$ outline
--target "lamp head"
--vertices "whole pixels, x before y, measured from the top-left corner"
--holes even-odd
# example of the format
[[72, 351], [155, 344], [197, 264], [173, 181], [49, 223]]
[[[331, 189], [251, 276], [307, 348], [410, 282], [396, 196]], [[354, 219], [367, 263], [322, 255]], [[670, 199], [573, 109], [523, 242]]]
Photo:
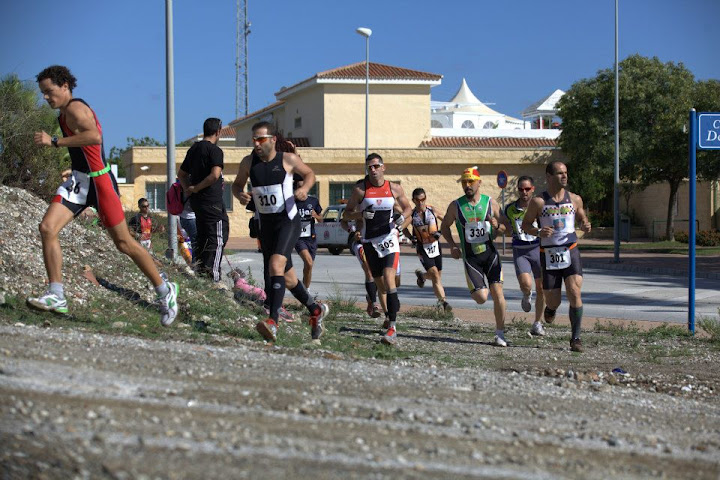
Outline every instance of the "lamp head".
[[372, 30], [368, 28], [362, 27], [356, 29], [356, 32], [361, 35], [367, 38], [369, 38], [372, 34]]

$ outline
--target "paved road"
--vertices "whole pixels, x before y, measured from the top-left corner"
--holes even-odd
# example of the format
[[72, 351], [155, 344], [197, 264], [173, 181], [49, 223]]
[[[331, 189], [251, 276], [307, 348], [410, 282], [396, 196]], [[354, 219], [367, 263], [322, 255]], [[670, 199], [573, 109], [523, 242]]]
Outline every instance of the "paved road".
[[[659, 321], [682, 324], [687, 323], [687, 279], [676, 277], [614, 271], [596, 268], [585, 268], [583, 292], [584, 312], [586, 316], [613, 318], [633, 320]], [[323, 249], [317, 256], [310, 291], [323, 299], [339, 291], [345, 296], [357, 298], [359, 303], [364, 302], [365, 294], [362, 271], [356, 259], [345, 252], [338, 256], [329, 255]], [[479, 307], [469, 298], [461, 262], [444, 257], [443, 282], [449, 302], [455, 307], [492, 309], [492, 303]], [[434, 305], [436, 301], [429, 283], [423, 290], [416, 288], [414, 270], [422, 267], [415, 255], [401, 255], [403, 285], [399, 289], [401, 302], [405, 305]], [[720, 305], [720, 280], [696, 279], [696, 311], [698, 315], [717, 316]], [[521, 295], [511, 262], [503, 262], [507, 308], [509, 312], [520, 312]], [[262, 259], [260, 254], [253, 252], [242, 252], [229, 257], [233, 266], [250, 267], [256, 279], [262, 275]], [[297, 255], [293, 255], [293, 263], [300, 267], [297, 271], [301, 277], [302, 262]], [[568, 303], [564, 300], [559, 310], [559, 314], [567, 314]]]

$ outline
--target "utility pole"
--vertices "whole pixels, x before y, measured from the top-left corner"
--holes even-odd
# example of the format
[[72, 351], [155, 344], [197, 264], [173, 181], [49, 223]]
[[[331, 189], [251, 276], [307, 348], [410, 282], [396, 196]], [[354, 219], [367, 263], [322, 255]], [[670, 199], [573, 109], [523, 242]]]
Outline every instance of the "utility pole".
[[236, 7], [236, 88], [235, 114], [235, 118], [239, 118], [241, 114], [244, 116], [248, 114], [248, 37], [251, 32], [250, 29], [251, 24], [248, 20], [247, 7], [248, 0], [237, 0]]

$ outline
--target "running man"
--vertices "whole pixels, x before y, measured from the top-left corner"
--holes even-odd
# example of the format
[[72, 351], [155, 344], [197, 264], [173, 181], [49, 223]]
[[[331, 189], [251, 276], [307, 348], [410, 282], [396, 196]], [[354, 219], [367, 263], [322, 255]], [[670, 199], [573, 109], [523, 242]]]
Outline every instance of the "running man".
[[[583, 347], [580, 338], [583, 309], [581, 294], [583, 275], [580, 253], [577, 247], [577, 236], [575, 232], [576, 219], [584, 233], [591, 232], [591, 224], [585, 213], [581, 197], [566, 190], [568, 179], [567, 168], [565, 164], [559, 161], [553, 161], [546, 166], [547, 191], [543, 192], [541, 197], [535, 197], [531, 199], [522, 223], [522, 231], [540, 237], [540, 258], [543, 275], [543, 287], [546, 306], [544, 312], [544, 320], [550, 324], [554, 321], [557, 309], [561, 302], [561, 288], [564, 279], [567, 296], [570, 304], [569, 313], [571, 328], [570, 350], [582, 353]], [[533, 225], [537, 220], [539, 228]]]
[[442, 215], [436, 213], [434, 207], [426, 204], [427, 197], [423, 188], [416, 188], [412, 194], [412, 200], [415, 205], [411, 217], [406, 219], [403, 230], [407, 236], [411, 237], [410, 233], [405, 229], [412, 224], [414, 236], [416, 240], [416, 252], [425, 272], [419, 269], [415, 271], [418, 287], [423, 288], [427, 279], [431, 280], [434, 292], [438, 300], [438, 307], [442, 308], [444, 312], [451, 312], [452, 308], [446, 300], [444, 288], [441, 282], [442, 262], [442, 252], [439, 240], [441, 236], [439, 226], [443, 219]]
[[[324, 331], [323, 321], [329, 312], [328, 305], [313, 300], [303, 284], [298, 280], [290, 259], [292, 250], [300, 236], [301, 224], [296, 201], [304, 201], [315, 182], [315, 174], [295, 153], [276, 151], [277, 135], [276, 127], [268, 122], [260, 122], [251, 127], [255, 155], [248, 155], [241, 162], [232, 187], [233, 193], [244, 206], [253, 199], [260, 218], [259, 236], [266, 270], [265, 276], [270, 286], [266, 290], [270, 307], [269, 318], [256, 324], [256, 329], [267, 342], [276, 342], [278, 319], [286, 287], [301, 304], [306, 306], [310, 313], [311, 339], [318, 342]], [[301, 175], [304, 184], [293, 192], [293, 174]], [[249, 178], [252, 186], [252, 195], [243, 190]]]
[[169, 326], [175, 319], [178, 311], [177, 298], [179, 288], [177, 284], [165, 281], [159, 273], [149, 252], [134, 239], [127, 225], [119, 197], [117, 183], [104, 156], [102, 128], [94, 112], [84, 100], [73, 97], [72, 92], [78, 82], [67, 67], [55, 65], [45, 69], [36, 76], [40, 90], [50, 107], [59, 109], [58, 119], [63, 135], [60, 139], [43, 131], [34, 133], [35, 144], [54, 148], [67, 147], [70, 156], [72, 171], [70, 176], [58, 189], [39, 227], [41, 235], [44, 261], [49, 281], [48, 291], [40, 297], [26, 299], [29, 306], [42, 310], [65, 314], [68, 310], [62, 278], [62, 255], [59, 236], [61, 230], [88, 207], [95, 207], [103, 224], [118, 250], [129, 256], [152, 283], [156, 293], [163, 326]]
[[[309, 195], [304, 201], [297, 202], [301, 223], [301, 227], [300, 236], [295, 245], [295, 250], [304, 262], [303, 273], [303, 283], [306, 289], [309, 288], [312, 277], [312, 271], [317, 250], [317, 240], [315, 230], [315, 221], [322, 222], [322, 218], [320, 214], [322, 210], [317, 197]], [[304, 183], [299, 175], [295, 175], [294, 191], [301, 187]]]
[[[368, 174], [365, 180], [356, 184], [342, 217], [347, 221], [363, 219], [361, 229], [363, 250], [379, 293], [387, 295], [388, 318], [382, 329], [388, 328], [381, 341], [388, 345], [395, 345], [397, 340], [396, 327], [396, 320], [400, 305], [397, 290], [396, 278], [399, 259], [399, 230], [412, 212], [411, 206], [400, 185], [384, 179], [385, 166], [382, 157], [374, 152], [366, 158], [365, 163]], [[397, 203], [401, 212], [394, 220], [394, 210]]]
[[[500, 217], [499, 206], [492, 198], [479, 192], [481, 178], [477, 167], [471, 167], [464, 170], [460, 180], [465, 195], [450, 203], [441, 225], [441, 233], [451, 247], [451, 256], [455, 259], [463, 258], [467, 283], [472, 298], [479, 304], [483, 304], [488, 300], [488, 290], [492, 294], [496, 329], [492, 345], [500, 347], [508, 346], [504, 335], [504, 325], [506, 306], [503, 290], [503, 277], [500, 257], [493, 242], [493, 237], [496, 235]], [[460, 238], [459, 248], [452, 236], [450, 227], [454, 222]]]
[[[341, 227], [351, 235], [349, 245], [349, 249], [358, 260], [364, 273], [365, 279], [366, 299], [367, 303], [366, 312], [372, 318], [379, 318], [384, 311], [387, 318], [386, 295], [380, 295], [379, 299], [381, 306], [378, 303], [378, 294], [377, 287], [371, 273], [366, 259], [362, 242], [362, 235], [357, 229], [358, 220], [351, 225], [343, 218], [341, 221]], [[364, 180], [359, 181], [362, 184]]]
[[[541, 321], [544, 304], [544, 299], [542, 287], [542, 271], [540, 263], [540, 242], [538, 237], [525, 233], [522, 229], [522, 221], [529, 203], [533, 197], [535, 189], [533, 178], [528, 176], [520, 176], [517, 181], [519, 199], [506, 206], [503, 219], [503, 224], [512, 231], [512, 238], [513, 258], [516, 274], [523, 297], [521, 301], [521, 307], [523, 311], [528, 312], [532, 309], [532, 287], [534, 281], [537, 294], [535, 304], [535, 320], [530, 331], [531, 335], [544, 336], [545, 331]], [[533, 222], [533, 227], [538, 227], [537, 222]]]

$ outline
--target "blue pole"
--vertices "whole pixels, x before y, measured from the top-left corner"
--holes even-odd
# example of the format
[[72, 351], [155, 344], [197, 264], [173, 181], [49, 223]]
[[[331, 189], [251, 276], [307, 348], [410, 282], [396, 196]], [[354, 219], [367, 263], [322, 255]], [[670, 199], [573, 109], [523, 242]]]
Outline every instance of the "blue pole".
[[689, 270], [688, 305], [688, 328], [690, 333], [694, 335], [695, 331], [695, 269], [696, 263], [695, 259], [696, 249], [696, 159], [697, 137], [697, 115], [694, 108], [690, 110], [689, 119], [689, 226]]

